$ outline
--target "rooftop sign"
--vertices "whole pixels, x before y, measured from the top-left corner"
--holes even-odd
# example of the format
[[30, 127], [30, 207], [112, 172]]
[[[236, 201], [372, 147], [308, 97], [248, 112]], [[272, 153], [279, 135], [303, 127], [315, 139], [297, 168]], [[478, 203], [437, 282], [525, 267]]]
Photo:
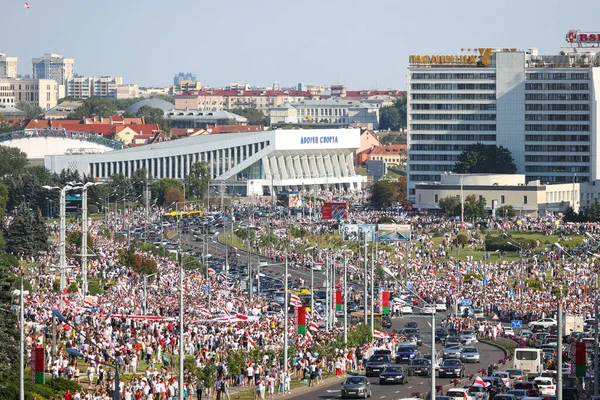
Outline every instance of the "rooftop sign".
[[576, 43], [581, 43], [579, 44], [588, 43], [600, 43], [600, 33], [584, 33], [577, 30], [569, 30], [566, 36], [566, 41], [571, 44]]
[[476, 66], [478, 65], [485, 66], [489, 65], [490, 59], [493, 48], [476, 48], [470, 49], [461, 49], [461, 51], [466, 51], [474, 54], [454, 55], [409, 55], [409, 65], [469, 65]]

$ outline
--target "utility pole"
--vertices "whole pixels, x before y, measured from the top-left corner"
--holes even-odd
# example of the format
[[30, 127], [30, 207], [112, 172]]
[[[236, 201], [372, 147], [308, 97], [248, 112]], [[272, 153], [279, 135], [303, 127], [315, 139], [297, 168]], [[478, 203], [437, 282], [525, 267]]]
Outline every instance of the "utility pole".
[[344, 263], [343, 267], [344, 275], [343, 279], [344, 285], [344, 304], [343, 308], [344, 312], [344, 325], [343, 323], [344, 331], [344, 346], [347, 346], [348, 340], [347, 336], [348, 330], [348, 318], [347, 305], [348, 301], [347, 284], [347, 255], [345, 250], [344, 253]]
[[24, 381], [24, 370], [25, 372], [24, 353], [25, 350], [24, 345], [25, 340], [24, 335], [25, 328], [24, 313], [24, 304], [23, 281], [23, 277], [24, 271], [22, 271], [20, 286], [20, 306], [19, 310], [20, 316], [20, 367], [19, 384], [19, 388], [20, 400], [24, 400], [25, 396]]
[[288, 300], [289, 295], [288, 290], [288, 258], [286, 254], [285, 265], [284, 290], [285, 290], [284, 309], [284, 364], [283, 369], [285, 374], [287, 374], [288, 362], [288, 307], [289, 309]]
[[[562, 374], [563, 352], [562, 348], [563, 342], [563, 318], [562, 301], [562, 297], [558, 300], [557, 323], [557, 352], [558, 350], [557, 359], [557, 386], [556, 384], [557, 389], [556, 392], [557, 400], [562, 400], [563, 396], [562, 397], [563, 379]], [[597, 325], [596, 330], [597, 332]]]
[[595, 289], [594, 294], [594, 355], [594, 395], [599, 395], [599, 383], [600, 375], [598, 370], [599, 368], [599, 353], [598, 349], [599, 341], [599, 332], [598, 325], [599, 321], [598, 314], [599, 310], [598, 303], [598, 284], [597, 279], [598, 277], [596, 273], [594, 276]]
[[183, 400], [184, 398], [183, 394], [184, 382], [184, 316], [184, 298], [183, 294], [184, 280], [184, 273], [183, 264], [180, 256], [178, 262], [180, 271], [179, 294], [179, 304], [180, 308], [179, 317], [179, 373], [179, 400]]
[[[364, 324], [367, 324], [368, 318], [367, 304], [368, 292], [368, 275], [367, 256], [367, 252], [368, 248], [366, 231], [363, 232], [364, 238]], [[359, 232], [360, 234], [360, 227]]]

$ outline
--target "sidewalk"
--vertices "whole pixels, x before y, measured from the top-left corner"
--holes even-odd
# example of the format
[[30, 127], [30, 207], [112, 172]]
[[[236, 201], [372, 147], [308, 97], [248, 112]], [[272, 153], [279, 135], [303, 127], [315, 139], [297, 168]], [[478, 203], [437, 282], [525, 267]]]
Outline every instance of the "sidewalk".
[[[291, 393], [288, 394], [275, 392], [274, 398], [282, 398], [295, 396], [325, 387], [340, 383], [340, 379], [336, 379], [336, 375], [332, 375], [326, 379], [323, 379], [323, 382], [309, 387], [307, 382], [302, 384], [303, 380], [293, 380], [291, 386]], [[228, 388], [229, 396], [233, 399], [237, 399], [239, 394], [247, 391], [251, 394], [251, 398], [255, 398], [256, 386], [246, 387], [236, 386]], [[300, 383], [300, 386], [293, 387], [294, 383]], [[268, 399], [268, 393], [265, 393], [265, 399]]]

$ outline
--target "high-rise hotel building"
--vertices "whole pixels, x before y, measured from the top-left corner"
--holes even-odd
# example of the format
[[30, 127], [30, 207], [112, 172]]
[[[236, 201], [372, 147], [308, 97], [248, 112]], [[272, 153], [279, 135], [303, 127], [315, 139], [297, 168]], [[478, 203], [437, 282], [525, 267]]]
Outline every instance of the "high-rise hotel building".
[[514, 49], [463, 49], [462, 54], [454, 56], [441, 55], [410, 56], [408, 72], [408, 197], [414, 201], [415, 184], [439, 182], [442, 174], [452, 171], [459, 155], [470, 145], [478, 142], [505, 147], [511, 151], [517, 167], [517, 173], [526, 174], [526, 181], [539, 180], [543, 183], [592, 182], [600, 178], [600, 146], [598, 138], [598, 100], [600, 95], [600, 48], [587, 46], [598, 46], [600, 36], [570, 32], [566, 39], [577, 46], [561, 49], [560, 54], [552, 56], [539, 55], [536, 49], [521, 51]]

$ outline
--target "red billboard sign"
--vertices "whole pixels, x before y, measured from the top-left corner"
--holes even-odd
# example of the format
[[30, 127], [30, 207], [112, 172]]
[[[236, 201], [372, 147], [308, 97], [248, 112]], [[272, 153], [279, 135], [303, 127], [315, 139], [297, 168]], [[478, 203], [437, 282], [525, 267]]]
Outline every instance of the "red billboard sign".
[[322, 220], [348, 220], [348, 202], [325, 202], [322, 207]]
[[581, 32], [577, 30], [572, 30], [567, 33], [566, 38], [567, 43], [600, 43], [600, 33], [589, 33]]

